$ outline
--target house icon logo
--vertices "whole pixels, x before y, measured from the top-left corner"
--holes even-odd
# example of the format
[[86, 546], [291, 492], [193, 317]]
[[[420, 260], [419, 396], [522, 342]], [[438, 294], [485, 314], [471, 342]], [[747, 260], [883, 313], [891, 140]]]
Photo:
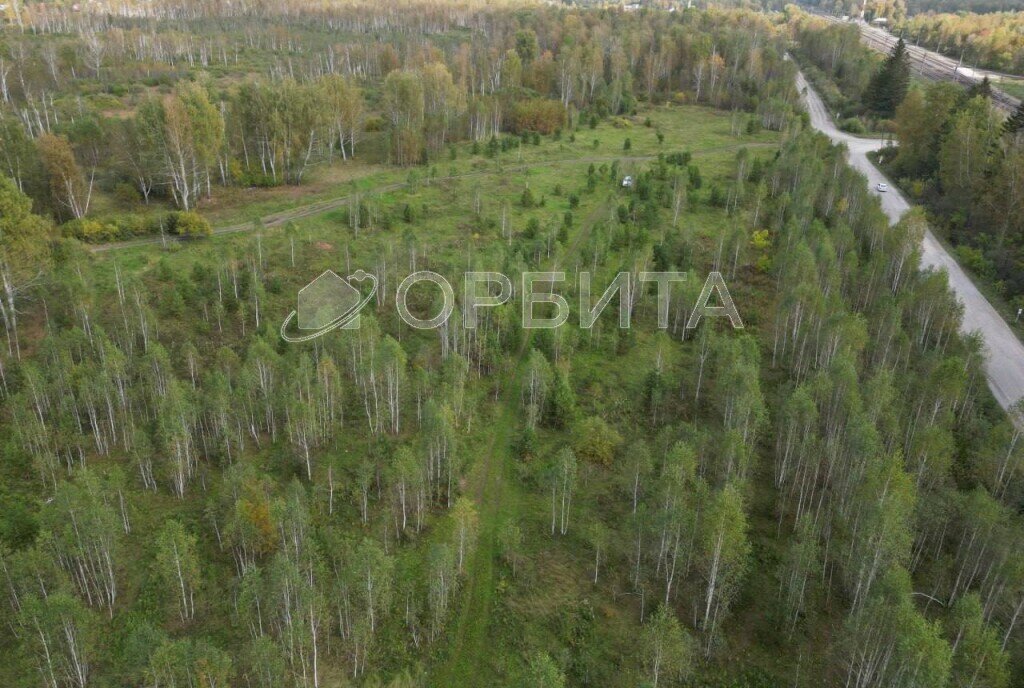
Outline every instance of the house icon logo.
[[[375, 276], [362, 270], [358, 270], [347, 278], [343, 278], [331, 270], [327, 270], [299, 291], [297, 309], [291, 312], [281, 326], [281, 337], [288, 342], [305, 342], [324, 335], [336, 329], [359, 329], [359, 314], [376, 292], [377, 281]], [[365, 296], [352, 282], [369, 281], [372, 286]], [[288, 328], [292, 320], [296, 320], [299, 333], [289, 333]]]

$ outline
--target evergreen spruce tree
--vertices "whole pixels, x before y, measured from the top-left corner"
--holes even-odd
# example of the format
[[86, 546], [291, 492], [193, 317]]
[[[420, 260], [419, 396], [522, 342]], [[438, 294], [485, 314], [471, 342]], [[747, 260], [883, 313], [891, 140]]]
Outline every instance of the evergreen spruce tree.
[[892, 117], [907, 93], [910, 81], [910, 60], [906, 45], [901, 37], [894, 47], [892, 52], [875, 75], [871, 78], [864, 95], [864, 101], [869, 111], [883, 117]]
[[1003, 132], [1009, 134], [1015, 134], [1024, 130], [1024, 100], [1017, 107], [1013, 114], [1003, 123]]
[[986, 75], [981, 82], [971, 85], [966, 91], [966, 96], [968, 100], [972, 99], [979, 96], [983, 97], [988, 100], [991, 100], [993, 94], [991, 82]]

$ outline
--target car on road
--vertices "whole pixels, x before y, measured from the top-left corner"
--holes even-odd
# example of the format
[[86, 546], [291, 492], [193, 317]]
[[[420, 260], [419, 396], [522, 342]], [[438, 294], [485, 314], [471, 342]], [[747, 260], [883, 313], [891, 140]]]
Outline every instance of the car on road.
[[876, 186], [876, 190], [879, 192], [887, 192], [889, 189], [888, 184], [884, 183], [878, 183]]

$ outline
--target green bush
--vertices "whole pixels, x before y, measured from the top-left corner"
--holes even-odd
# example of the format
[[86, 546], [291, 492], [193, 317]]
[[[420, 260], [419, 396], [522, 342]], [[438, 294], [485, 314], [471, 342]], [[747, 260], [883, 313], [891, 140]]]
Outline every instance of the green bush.
[[536, 200], [532, 192], [529, 187], [526, 187], [522, 193], [520, 199], [520, 203], [523, 207], [528, 209], [533, 208], [536, 204]]
[[960, 263], [971, 272], [990, 280], [995, 274], [995, 269], [993, 263], [985, 257], [981, 250], [967, 245], [960, 245], [955, 248], [956, 253]]
[[839, 126], [842, 131], [854, 134], [861, 134], [865, 132], [865, 128], [861, 120], [855, 117], [850, 117], [841, 121]]
[[692, 154], [687, 151], [682, 152], [676, 152], [668, 154], [665, 159], [667, 163], [676, 166], [683, 167], [688, 166], [692, 159]]
[[75, 238], [87, 243], [101, 243], [119, 239], [117, 226], [97, 220], [83, 218], [70, 221], [61, 226], [62, 235]]
[[275, 181], [271, 175], [264, 173], [258, 169], [246, 169], [238, 160], [233, 160], [229, 162], [229, 173], [235, 184], [242, 187], [265, 188], [269, 188], [283, 184], [283, 178]]
[[173, 212], [147, 214], [129, 213], [99, 219], [85, 218], [70, 221], [61, 226], [63, 236], [75, 238], [86, 243], [94, 244], [125, 240], [137, 237], [164, 233], [187, 237], [209, 236], [212, 232], [212, 227], [206, 219], [194, 212], [171, 211]]
[[580, 421], [574, 428], [574, 435], [573, 448], [577, 456], [585, 461], [602, 465], [609, 466], [618, 448], [623, 441], [621, 435], [601, 418], [597, 416], [591, 416]]
[[695, 165], [688, 165], [689, 187], [691, 189], [700, 189], [702, 185], [703, 181], [699, 168]]
[[101, 219], [84, 218], [67, 222], [61, 227], [62, 235], [75, 238], [87, 243], [101, 243], [122, 240], [159, 231], [159, 216], [145, 216], [133, 213], [114, 216]]
[[114, 187], [113, 194], [119, 204], [130, 208], [136, 206], [141, 202], [142, 198], [141, 194], [135, 186], [126, 182], [121, 182]]
[[183, 237], [205, 237], [212, 235], [212, 228], [208, 220], [197, 213], [193, 212], [176, 212], [171, 214], [171, 226], [170, 228], [173, 233]]
[[727, 197], [724, 191], [718, 185], [712, 185], [709, 198], [709, 204], [713, 207], [722, 208], [726, 207]]

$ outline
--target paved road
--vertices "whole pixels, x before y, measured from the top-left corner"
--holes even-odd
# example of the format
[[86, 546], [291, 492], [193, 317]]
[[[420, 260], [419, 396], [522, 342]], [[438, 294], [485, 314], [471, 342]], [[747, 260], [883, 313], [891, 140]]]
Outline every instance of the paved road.
[[[922, 246], [922, 266], [947, 270], [950, 286], [964, 306], [962, 332], [978, 331], [983, 335], [985, 344], [985, 370], [989, 385], [997, 401], [1005, 410], [1024, 396], [1024, 346], [1011, 330], [1005, 321], [979, 291], [953, 258], [937, 240], [929, 230], [925, 235]], [[887, 193], [872, 192], [880, 197], [882, 208], [892, 223], [897, 222], [910, 206], [900, 192], [867, 158], [867, 154], [886, 145], [887, 140], [858, 138], [837, 129], [821, 99], [805, 80], [802, 74], [798, 74], [797, 82], [814, 127], [828, 136], [835, 143], [845, 145], [849, 151], [849, 162], [866, 177], [873, 191], [878, 183], [890, 184]]]

